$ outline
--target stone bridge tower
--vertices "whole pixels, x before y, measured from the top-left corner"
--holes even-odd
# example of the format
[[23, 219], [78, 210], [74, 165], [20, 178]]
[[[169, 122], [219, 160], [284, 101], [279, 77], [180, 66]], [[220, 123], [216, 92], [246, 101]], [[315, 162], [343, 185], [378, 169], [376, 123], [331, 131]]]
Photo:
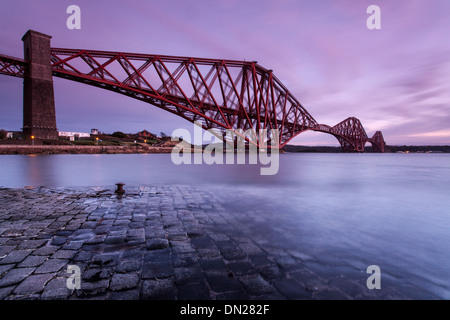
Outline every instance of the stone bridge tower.
[[29, 63], [28, 70], [25, 74], [24, 80], [23, 115], [23, 133], [25, 139], [30, 139], [32, 135], [37, 139], [58, 139], [56, 123], [55, 107], [53, 83], [51, 60], [50, 59], [50, 42], [51, 36], [47, 35], [31, 30], [29, 30], [22, 38], [24, 45], [24, 60]]

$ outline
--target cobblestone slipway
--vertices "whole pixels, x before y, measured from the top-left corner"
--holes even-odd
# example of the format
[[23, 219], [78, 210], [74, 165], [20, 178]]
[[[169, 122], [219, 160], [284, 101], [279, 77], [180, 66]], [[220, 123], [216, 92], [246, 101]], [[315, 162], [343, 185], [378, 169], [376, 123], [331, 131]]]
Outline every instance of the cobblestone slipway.
[[[316, 274], [304, 264], [301, 255], [273, 248], [252, 233], [245, 232], [252, 226], [243, 224], [235, 213], [224, 208], [211, 192], [185, 186], [128, 187], [123, 197], [115, 194], [113, 189], [89, 188], [58, 188], [0, 189], [0, 299], [244, 299], [362, 299], [377, 298], [376, 292], [366, 289], [364, 281], [358, 283], [345, 281], [344, 274], [336, 275], [332, 279]], [[69, 265], [79, 266], [81, 273], [81, 289], [67, 289], [67, 280], [70, 275], [67, 271]], [[403, 297], [397, 292], [391, 292], [386, 296], [394, 298]], [[260, 224], [265, 216], [257, 216]]]

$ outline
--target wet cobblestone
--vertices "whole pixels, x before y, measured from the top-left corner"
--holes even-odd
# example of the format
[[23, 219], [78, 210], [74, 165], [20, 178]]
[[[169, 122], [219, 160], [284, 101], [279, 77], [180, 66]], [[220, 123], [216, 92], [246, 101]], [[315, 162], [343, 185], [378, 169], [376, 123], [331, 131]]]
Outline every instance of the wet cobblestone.
[[[212, 193], [187, 186], [152, 186], [148, 187], [127, 187], [125, 195], [117, 196], [113, 189], [91, 188], [85, 189], [49, 188], [0, 189], [0, 299], [202, 299], [327, 299], [378, 298], [377, 293], [364, 288], [366, 276], [361, 277], [362, 281], [348, 280], [342, 275], [322, 276], [312, 271], [305, 261], [310, 258], [297, 251], [288, 252], [262, 240], [260, 232], [252, 231], [252, 225], [243, 224], [234, 213], [224, 208]], [[67, 289], [68, 265], [77, 265], [81, 271], [81, 289]], [[404, 298], [400, 293], [394, 291], [386, 298]], [[264, 216], [254, 215], [258, 224], [264, 223]], [[351, 269], [356, 274], [362, 270]]]

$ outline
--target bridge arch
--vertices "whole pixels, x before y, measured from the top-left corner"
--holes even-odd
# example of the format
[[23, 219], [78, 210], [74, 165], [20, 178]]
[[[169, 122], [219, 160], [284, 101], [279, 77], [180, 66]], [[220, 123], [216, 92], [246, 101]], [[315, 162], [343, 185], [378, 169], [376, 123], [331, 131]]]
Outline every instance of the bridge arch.
[[[199, 122], [204, 129], [215, 129], [224, 132], [228, 130], [252, 130], [256, 132], [265, 128], [268, 134], [264, 141], [255, 141], [258, 146], [266, 146], [269, 140], [276, 142], [275, 148], [282, 148], [294, 137], [301, 133], [309, 130], [325, 132], [336, 137], [345, 152], [363, 152], [366, 141], [371, 141], [383, 152], [384, 140], [380, 132], [372, 140], [368, 138], [360, 121], [353, 116], [332, 127], [319, 124], [271, 71], [261, 66], [255, 61], [243, 61], [184, 57], [77, 49], [49, 48], [50, 68], [53, 76], [68, 79], [115, 92], [149, 103], [192, 122]], [[28, 61], [0, 56], [0, 73], [22, 77], [27, 73]], [[278, 137], [272, 136], [271, 129], [278, 129]]]
[[[330, 134], [336, 138], [340, 144], [343, 151], [346, 152], [363, 152], [365, 144], [369, 140], [365, 131], [359, 119], [353, 117], [349, 117], [332, 127], [328, 125], [324, 124], [319, 124], [313, 128], [309, 128], [308, 130]], [[299, 132], [299, 134], [303, 132]]]

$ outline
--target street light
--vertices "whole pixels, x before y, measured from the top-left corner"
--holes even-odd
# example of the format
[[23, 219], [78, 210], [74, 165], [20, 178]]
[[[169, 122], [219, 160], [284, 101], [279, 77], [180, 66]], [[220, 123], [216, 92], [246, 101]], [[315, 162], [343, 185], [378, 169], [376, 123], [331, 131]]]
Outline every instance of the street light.
[[34, 141], [35, 137], [33, 134], [31, 137], [32, 141], [32, 145], [34, 145]]
[[99, 138], [97, 137], [96, 137], [96, 142], [97, 146], [99, 142]]

